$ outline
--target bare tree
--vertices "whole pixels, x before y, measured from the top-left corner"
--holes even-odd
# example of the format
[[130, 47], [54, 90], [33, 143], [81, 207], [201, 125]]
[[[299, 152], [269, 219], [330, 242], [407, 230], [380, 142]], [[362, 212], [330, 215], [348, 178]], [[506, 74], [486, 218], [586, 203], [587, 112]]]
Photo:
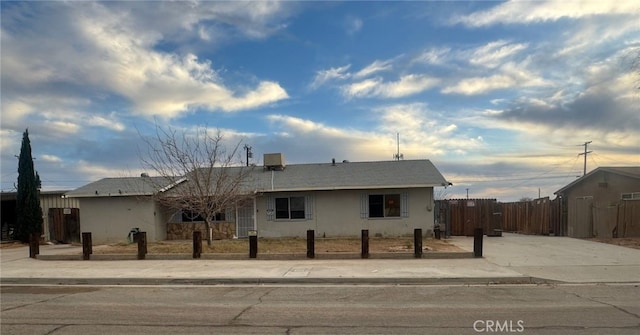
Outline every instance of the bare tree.
[[211, 246], [212, 232], [215, 215], [235, 206], [251, 197], [246, 186], [252, 167], [243, 167], [240, 151], [241, 141], [228, 149], [225, 145], [221, 131], [212, 132], [205, 127], [198, 127], [192, 132], [176, 130], [170, 127], [164, 128], [157, 126], [154, 137], [142, 137], [146, 147], [146, 154], [140, 154], [141, 161], [144, 168], [163, 178], [162, 185], [158, 184], [155, 198], [162, 205], [171, 209], [181, 211], [192, 219], [201, 217], [207, 225], [207, 244]]
[[434, 199], [437, 200], [445, 200], [450, 197], [449, 190], [445, 187], [441, 187], [443, 188], [434, 188]]

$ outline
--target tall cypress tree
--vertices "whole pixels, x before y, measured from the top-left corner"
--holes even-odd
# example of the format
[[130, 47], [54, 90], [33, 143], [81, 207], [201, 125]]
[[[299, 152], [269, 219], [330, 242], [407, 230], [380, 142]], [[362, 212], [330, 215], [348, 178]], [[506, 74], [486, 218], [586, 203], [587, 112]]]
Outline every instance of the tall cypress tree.
[[30, 143], [28, 129], [23, 133], [23, 137], [18, 166], [17, 203], [16, 213], [17, 219], [15, 238], [24, 242], [28, 242], [30, 234], [42, 234], [43, 218], [39, 200], [39, 177], [35, 171], [32, 156]]

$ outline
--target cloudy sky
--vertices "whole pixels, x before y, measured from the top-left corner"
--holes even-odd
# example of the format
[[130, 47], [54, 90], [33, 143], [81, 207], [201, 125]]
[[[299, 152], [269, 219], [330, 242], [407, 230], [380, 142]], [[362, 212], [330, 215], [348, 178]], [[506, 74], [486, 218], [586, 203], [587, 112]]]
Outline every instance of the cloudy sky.
[[396, 133], [404, 159], [430, 159], [453, 185], [441, 197], [483, 197], [507, 201], [549, 195], [582, 174], [584, 143], [590, 140], [587, 171], [600, 166], [640, 166], [640, 70], [636, 67], [640, 61], [640, 2], [634, 1], [433, 2], [197, 2], [1, 2], [1, 189], [11, 191], [17, 178], [17, 162], [23, 130], [29, 128], [35, 162], [45, 190], [72, 189], [105, 177], [136, 176], [142, 172], [138, 155], [141, 137], [152, 134], [156, 124], [189, 130], [199, 126], [221, 129], [229, 141], [252, 145], [256, 164], [261, 162], [262, 153], [284, 152], [288, 164], [339, 161], [391, 160], [396, 152]]

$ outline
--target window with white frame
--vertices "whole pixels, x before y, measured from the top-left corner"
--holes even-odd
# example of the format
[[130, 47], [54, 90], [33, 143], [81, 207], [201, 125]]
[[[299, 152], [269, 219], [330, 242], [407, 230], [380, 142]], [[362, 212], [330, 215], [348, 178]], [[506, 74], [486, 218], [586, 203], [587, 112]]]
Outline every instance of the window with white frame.
[[305, 219], [305, 197], [297, 196], [295, 197], [275, 197], [275, 219]]
[[621, 199], [624, 200], [640, 200], [640, 192], [633, 192], [631, 193], [622, 193], [621, 195]]
[[289, 220], [296, 221], [313, 219], [313, 194], [280, 194], [278, 195], [270, 195], [266, 197], [266, 215], [267, 221], [285, 221]]

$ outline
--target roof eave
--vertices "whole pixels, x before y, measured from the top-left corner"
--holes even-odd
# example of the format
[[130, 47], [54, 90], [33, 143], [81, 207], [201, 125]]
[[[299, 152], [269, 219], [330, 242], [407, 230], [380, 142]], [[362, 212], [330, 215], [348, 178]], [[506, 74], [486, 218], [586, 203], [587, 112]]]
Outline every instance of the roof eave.
[[64, 197], [67, 198], [96, 198], [117, 197], [121, 197], [142, 196], [153, 196], [153, 193], [129, 193], [125, 194], [96, 194], [98, 195], [92, 194], [71, 195], [65, 194]]
[[349, 190], [361, 190], [384, 189], [410, 189], [421, 188], [438, 187], [442, 187], [442, 184], [423, 184], [419, 185], [381, 185], [359, 186], [346, 186], [324, 187], [295, 188], [285, 188], [263, 189], [258, 189], [254, 192], [259, 193], [291, 192], [319, 191], [326, 191]]

